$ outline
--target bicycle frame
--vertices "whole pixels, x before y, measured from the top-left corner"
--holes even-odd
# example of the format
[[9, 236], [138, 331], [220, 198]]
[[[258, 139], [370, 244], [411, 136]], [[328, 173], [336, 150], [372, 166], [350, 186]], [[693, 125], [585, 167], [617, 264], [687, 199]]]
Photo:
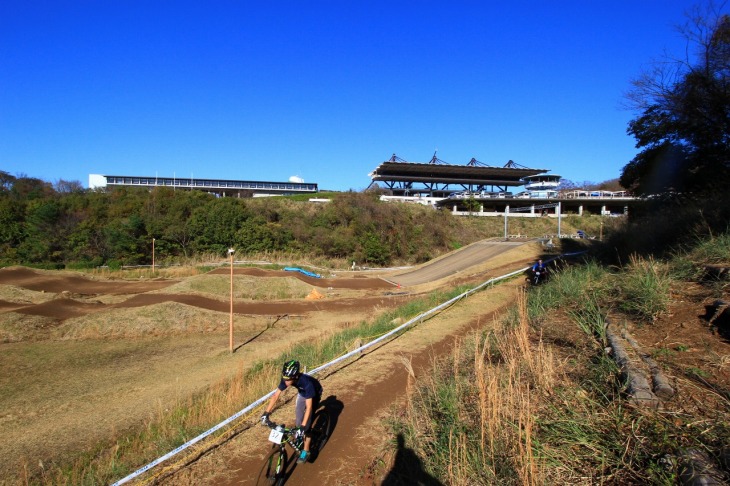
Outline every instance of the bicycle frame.
[[279, 424], [269, 421], [267, 425], [272, 431], [270, 434], [269, 439], [273, 444], [274, 449], [278, 446], [280, 449], [285, 450], [286, 443], [299, 454], [302, 451], [304, 436], [301, 436], [302, 442], [299, 446], [293, 439], [293, 429], [284, 427], [284, 424]]

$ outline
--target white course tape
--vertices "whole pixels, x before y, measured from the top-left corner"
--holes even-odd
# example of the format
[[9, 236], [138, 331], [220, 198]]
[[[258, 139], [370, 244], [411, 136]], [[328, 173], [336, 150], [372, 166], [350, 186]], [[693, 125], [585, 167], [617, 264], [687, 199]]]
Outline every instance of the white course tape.
[[273, 391], [260, 398], [251, 404], [235, 414], [208, 430], [164, 455], [127, 476], [112, 484], [112, 486], [121, 485], [136, 477], [177, 454], [183, 450], [198, 442], [241, 416], [247, 413], [272, 396], [274, 392]]
[[[322, 371], [381, 342], [389, 337], [458, 301], [480, 290], [486, 286], [501, 280], [512, 277], [531, 268], [528, 266], [504, 275], [493, 278], [417, 316], [396, 328], [366, 344], [308, 372], [311, 375]], [[272, 391], [257, 400], [243, 409], [217, 425], [155, 460], [116, 482], [111, 486], [117, 486], [125, 483], [135, 478], [201, 440], [243, 415], [247, 413], [271, 397], [274, 392]], [[561, 255], [548, 261], [551, 261], [566, 256], [573, 256], [586, 252], [579, 252]]]

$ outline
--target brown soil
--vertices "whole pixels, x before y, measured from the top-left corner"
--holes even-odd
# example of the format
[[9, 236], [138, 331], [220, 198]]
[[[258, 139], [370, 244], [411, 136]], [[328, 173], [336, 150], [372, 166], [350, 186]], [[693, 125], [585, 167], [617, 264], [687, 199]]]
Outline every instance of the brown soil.
[[711, 326], [709, 322], [714, 313], [713, 303], [720, 298], [730, 303], [730, 289], [727, 285], [724, 291], [719, 292], [699, 283], [685, 283], [672, 288], [673, 298], [667, 312], [661, 315], [652, 323], [639, 323], [628, 320], [618, 323], [627, 327], [642, 347], [642, 351], [653, 357], [670, 377], [671, 384], [677, 391], [675, 398], [662, 405], [667, 408], [673, 408], [712, 420], [717, 410], [730, 411], [730, 310], [726, 310], [715, 323], [717, 327]]
[[[104, 281], [68, 272], [35, 271], [19, 267], [0, 270], [0, 332], [8, 335], [33, 328], [32, 339], [0, 343], [0, 423], [4, 433], [0, 439], [0, 478], [18, 478], [24, 466], [36, 471], [38, 466], [75, 454], [133, 427], [211, 384], [231, 376], [240, 368], [246, 368], [258, 360], [281, 354], [298, 340], [314, 340], [350, 324], [373, 318], [389, 307], [401, 305], [421, 293], [455, 282], [481, 281], [530, 262], [537, 250], [531, 246], [500, 253], [485, 263], [483, 253], [462, 259], [472, 263], [450, 278], [447, 273], [439, 281], [400, 288], [373, 274], [305, 280], [307, 283], [322, 288], [343, 288], [362, 292], [360, 299], [329, 294], [323, 299], [279, 302], [234, 302], [236, 353], [228, 353], [228, 327], [229, 304], [223, 295], [222, 300], [191, 294], [166, 294], [160, 292], [178, 280]], [[362, 391], [386, 378], [402, 376], [401, 366], [391, 360], [395, 349], [418, 357], [419, 367], [432, 347], [475, 319], [470, 311], [458, 318], [458, 313], [449, 312], [450, 324], [436, 325], [435, 318], [324, 380], [327, 391], [342, 397], [347, 413], [342, 414], [343, 431]], [[297, 272], [271, 272], [244, 268], [234, 271], [262, 278], [284, 274], [287, 278], [311, 279]], [[401, 387], [396, 383], [382, 385], [383, 400], [375, 402], [383, 406], [396, 397]], [[102, 324], [116, 328], [110, 333], [100, 331], [78, 333], [78, 327], [93, 328]], [[371, 422], [377, 409], [367, 408], [355, 415]], [[479, 315], [503, 305], [484, 300]], [[231, 472], [240, 466], [234, 465], [224, 471], [201, 469], [203, 483], [209, 473]], [[361, 371], [358, 363], [379, 356]], [[338, 440], [333, 436], [331, 451], [337, 450]], [[260, 446], [266, 441], [255, 436], [253, 443]], [[13, 484], [13, 479], [0, 480], [0, 484]], [[68, 336], [81, 335], [88, 337], [77, 339]]]

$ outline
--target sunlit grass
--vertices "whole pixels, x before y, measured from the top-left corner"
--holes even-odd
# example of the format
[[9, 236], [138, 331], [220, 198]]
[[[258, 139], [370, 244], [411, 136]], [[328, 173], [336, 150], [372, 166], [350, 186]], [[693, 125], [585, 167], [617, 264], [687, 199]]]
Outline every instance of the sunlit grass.
[[[552, 275], [546, 284], [529, 290], [526, 303], [520, 299], [497, 330], [485, 330], [456, 346], [453, 354], [436, 362], [430, 375], [409, 381], [408, 407], [391, 422], [393, 434], [402, 434], [424, 464], [426, 470], [444, 484], [677, 484], [679, 467], [662, 462], [668, 453], [676, 453], [691, 444], [700, 448], [721, 446], [730, 426], [726, 411], [719, 410], [710, 427], [702, 420], [688, 422], [678, 416], [626, 407], [619, 368], [605, 352], [605, 324], [610, 313], [619, 312], [650, 322], [667, 309], [672, 282], [667, 263], [635, 256], [623, 268], [607, 268], [592, 260], [571, 265]], [[594, 341], [594, 346], [568, 346], [568, 358], [556, 359], [542, 341], [542, 331], [551, 332], [553, 340], [569, 341], [569, 337], [554, 328], [557, 319], [562, 319], [560, 330], [573, 325]], [[696, 367], [684, 367], [681, 372], [695, 380], [707, 379], [709, 373]], [[713, 261], [706, 249], [692, 254], [695, 261]], [[728, 364], [715, 357], [713, 365], [720, 368]]]

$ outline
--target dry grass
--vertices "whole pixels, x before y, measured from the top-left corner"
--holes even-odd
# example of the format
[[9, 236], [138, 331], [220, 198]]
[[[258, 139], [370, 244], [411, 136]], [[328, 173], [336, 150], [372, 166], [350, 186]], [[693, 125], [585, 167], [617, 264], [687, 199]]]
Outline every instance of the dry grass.
[[[174, 302], [166, 302], [138, 308], [120, 308], [67, 320], [55, 329], [49, 337], [53, 339], [75, 340], [98, 339], [130, 339], [143, 336], [160, 336], [223, 331], [229, 328], [229, 319], [227, 315]], [[235, 327], [240, 328], [248, 319], [242, 316], [235, 315]]]
[[6, 312], [1, 315], [0, 320], [0, 343], [14, 343], [33, 340], [45, 339], [49, 332], [54, 327], [54, 323], [53, 319], [46, 317], [21, 314], [16, 312]]
[[38, 304], [52, 300], [56, 297], [56, 293], [51, 293], [40, 291], [35, 291], [12, 285], [0, 284], [0, 299], [9, 302], [21, 304]]
[[517, 325], [483, 335], [475, 335], [473, 343], [457, 343], [448, 362], [436, 363], [434, 375], [417, 383], [408, 400], [405, 421], [410, 441], [415, 449], [431, 459], [432, 472], [446, 483], [456, 485], [491, 484], [505, 481], [528, 485], [545, 483], [544, 466], [534, 455], [535, 419], [541, 399], [550, 394], [558, 375], [555, 358], [539, 337], [531, 334], [524, 293], [518, 295], [519, 320]]
[[[233, 282], [234, 298], [238, 300], [247, 300], [262, 301], [300, 299], [305, 297], [311, 290], [311, 286], [293, 277], [276, 277], [260, 278], [244, 276], [234, 276]], [[230, 277], [225, 275], [198, 275], [187, 279], [157, 292], [157, 293], [200, 294], [227, 301], [230, 291]]]

